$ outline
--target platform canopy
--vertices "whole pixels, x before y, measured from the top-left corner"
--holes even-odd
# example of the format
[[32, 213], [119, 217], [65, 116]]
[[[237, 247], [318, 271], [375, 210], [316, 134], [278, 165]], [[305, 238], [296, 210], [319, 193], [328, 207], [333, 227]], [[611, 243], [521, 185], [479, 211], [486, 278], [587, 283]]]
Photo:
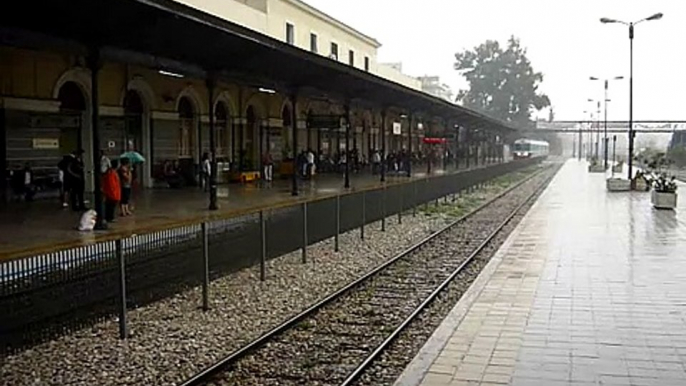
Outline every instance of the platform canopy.
[[87, 54], [89, 48], [98, 47], [103, 59], [141, 65], [151, 68], [176, 72], [193, 77], [205, 78], [212, 74], [220, 79], [239, 84], [272, 88], [283, 93], [295, 92], [351, 101], [380, 108], [392, 107], [407, 111], [438, 116], [463, 127], [510, 131], [516, 129], [504, 122], [387, 80], [339, 62], [298, 48], [233, 23], [171, 0], [77, 0], [61, 1], [24, 0], [13, 2], [0, 13], [0, 43], [4, 45], [56, 50]]

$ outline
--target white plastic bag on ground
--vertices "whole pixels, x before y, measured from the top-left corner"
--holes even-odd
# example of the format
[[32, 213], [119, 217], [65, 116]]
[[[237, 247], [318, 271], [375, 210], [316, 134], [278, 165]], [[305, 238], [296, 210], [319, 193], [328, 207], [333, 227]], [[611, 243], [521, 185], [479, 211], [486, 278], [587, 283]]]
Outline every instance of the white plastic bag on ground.
[[79, 231], [93, 231], [96, 221], [97, 213], [91, 209], [84, 213], [81, 217], [78, 228]]

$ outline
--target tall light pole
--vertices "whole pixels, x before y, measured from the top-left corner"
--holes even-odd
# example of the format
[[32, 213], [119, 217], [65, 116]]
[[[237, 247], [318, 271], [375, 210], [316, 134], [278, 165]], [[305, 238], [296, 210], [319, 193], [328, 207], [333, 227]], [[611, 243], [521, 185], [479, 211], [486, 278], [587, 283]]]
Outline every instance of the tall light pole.
[[[593, 159], [594, 155], [593, 149], [594, 149], [593, 145], [594, 141], [593, 134], [593, 130], [594, 112], [592, 107], [587, 110], [583, 112], [589, 114], [587, 129], [588, 131], [588, 142], [586, 148], [587, 149], [586, 154], [589, 161]], [[587, 102], [592, 103], [596, 101], [588, 97]]]
[[[604, 138], [603, 142], [604, 150], [604, 166], [606, 170], [608, 166], [608, 144], [609, 140], [607, 135], [607, 131], [608, 103], [609, 102], [608, 95], [608, 88], [610, 80], [621, 80], [625, 78], [622, 76], [617, 76], [611, 79], [604, 79]], [[599, 78], [591, 76], [589, 79], [593, 81], [600, 80]]]
[[600, 119], [601, 102], [597, 100], [596, 121], [596, 136], [594, 152], [595, 150], [595, 159], [598, 160], [599, 156], [599, 152], [600, 130]]
[[[590, 132], [588, 129], [588, 124], [587, 122], [585, 123], [580, 126], [584, 129], [583, 130], [587, 131], [586, 140], [587, 144], [586, 142], [583, 147], [584, 151], [585, 154], [584, 154], [587, 161], [589, 160], [588, 151], [588, 132]], [[589, 114], [588, 116], [590, 117], [590, 113], [591, 114], [588, 110], [584, 110], [583, 113], [584, 115]], [[579, 137], [581, 141], [582, 139], [582, 133], [580, 128]], [[592, 118], [587, 118], [590, 120]]]
[[628, 23], [623, 21], [607, 18], [601, 18], [599, 22], [606, 24], [617, 23], [627, 25], [629, 28], [630, 50], [630, 102], [629, 125], [629, 148], [628, 171], [628, 177], [631, 181], [633, 177], [633, 161], [634, 139], [635, 133], [633, 129], [633, 49], [634, 29], [635, 25], [645, 21], [659, 20], [663, 17], [663, 13], [656, 13], [656, 14], [636, 22], [632, 22]]

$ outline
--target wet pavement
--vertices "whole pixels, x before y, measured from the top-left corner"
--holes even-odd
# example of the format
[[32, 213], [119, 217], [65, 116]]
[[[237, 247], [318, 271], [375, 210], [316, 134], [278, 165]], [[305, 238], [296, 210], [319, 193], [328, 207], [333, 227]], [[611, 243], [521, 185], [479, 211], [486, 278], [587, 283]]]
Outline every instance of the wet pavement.
[[[131, 234], [173, 225], [180, 222], [199, 222], [213, 215], [230, 215], [257, 208], [284, 204], [363, 189], [369, 189], [381, 186], [378, 175], [367, 173], [351, 174], [351, 189], [344, 189], [344, 180], [342, 175], [321, 174], [310, 180], [300, 180], [299, 185], [300, 193], [296, 198], [291, 195], [291, 180], [276, 180], [270, 184], [260, 182], [242, 185], [220, 185], [218, 192], [219, 211], [213, 212], [208, 211], [209, 195], [198, 188], [170, 189], [148, 189], [133, 193], [132, 203], [135, 209], [134, 216], [122, 218], [118, 217], [107, 232], [78, 232], [76, 228], [81, 214], [62, 208], [56, 199], [31, 202], [10, 203], [7, 208], [0, 208], [0, 259], [27, 253], [42, 253], [57, 248], [62, 248], [91, 243], [104, 235], [119, 232]], [[409, 178], [390, 174], [386, 177], [386, 184], [407, 182]], [[412, 178], [419, 179], [427, 177], [425, 167], [417, 168]], [[431, 175], [442, 175], [444, 170], [437, 169]]]
[[570, 159], [494, 257], [480, 277], [454, 309], [396, 384], [405, 386], [474, 385], [576, 385], [686, 385], [686, 234], [686, 202], [682, 199], [676, 211], [660, 211], [652, 208], [649, 193], [631, 192], [609, 194], [605, 189], [604, 175], [587, 173], [586, 163]]

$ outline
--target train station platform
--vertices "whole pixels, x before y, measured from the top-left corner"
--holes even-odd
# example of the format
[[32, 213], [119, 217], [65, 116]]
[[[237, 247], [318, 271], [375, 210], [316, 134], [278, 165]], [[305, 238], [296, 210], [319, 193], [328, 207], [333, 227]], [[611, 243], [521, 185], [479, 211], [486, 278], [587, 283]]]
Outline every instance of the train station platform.
[[686, 206], [682, 199], [677, 211], [659, 211], [652, 208], [649, 194], [640, 192], [607, 193], [603, 174], [587, 174], [585, 161], [569, 160], [460, 301], [396, 382], [396, 386], [523, 385], [529, 386], [592, 385], [651, 385], [672, 386], [686, 385]]
[[[81, 214], [62, 207], [57, 199], [9, 203], [7, 207], [0, 209], [0, 259], [19, 255], [44, 253], [51, 250], [76, 246], [91, 243], [108, 234], [133, 234], [191, 223], [198, 223], [213, 216], [223, 216], [228, 217], [259, 208], [278, 207], [296, 202], [358, 190], [371, 189], [382, 186], [379, 175], [362, 173], [350, 175], [350, 189], [344, 189], [343, 175], [329, 174], [318, 175], [312, 180], [299, 180], [299, 196], [291, 196], [291, 180], [276, 180], [270, 183], [259, 182], [241, 185], [220, 185], [218, 191], [218, 202], [220, 209], [215, 212], [208, 211], [209, 195], [198, 188], [168, 189], [147, 189], [135, 192], [132, 201], [135, 215], [128, 217], [118, 217], [107, 232], [78, 232], [76, 228]], [[407, 177], [390, 173], [386, 177], [386, 184], [402, 183], [409, 181]], [[416, 167], [413, 179], [427, 178], [426, 167]], [[441, 168], [432, 172], [431, 177], [446, 173]]]

